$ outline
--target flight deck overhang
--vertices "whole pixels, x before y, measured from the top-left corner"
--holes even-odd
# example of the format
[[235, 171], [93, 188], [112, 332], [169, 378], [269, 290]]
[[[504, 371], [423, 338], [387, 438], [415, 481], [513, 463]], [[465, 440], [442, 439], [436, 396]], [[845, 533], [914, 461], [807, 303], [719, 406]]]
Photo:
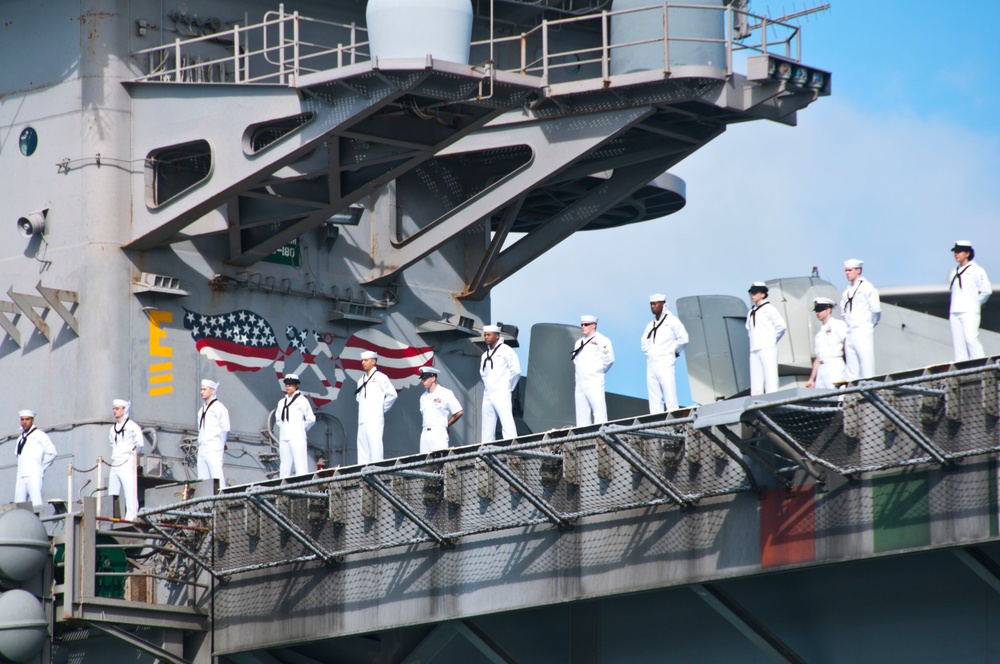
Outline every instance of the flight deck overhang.
[[[428, 59], [368, 61], [299, 77], [294, 85], [152, 82], [127, 83], [133, 102], [134, 151], [147, 159], [145, 172], [133, 178], [134, 211], [133, 238], [127, 248], [143, 250], [186, 239], [194, 234], [229, 233], [232, 264], [243, 265], [255, 262], [286, 242], [319, 225], [377, 187], [394, 179], [509, 109], [520, 105], [538, 89], [538, 82], [524, 75], [495, 72], [488, 74], [469, 66]], [[198, 145], [205, 165], [203, 176], [165, 201], [158, 198], [172, 172], [158, 169], [157, 156], [181, 151]], [[256, 135], [278, 136], [260, 147]]]
[[[575, 601], [709, 583], [898, 554], [978, 545], [995, 538], [995, 500], [998, 405], [998, 358], [923, 368], [852, 383], [842, 390], [794, 390], [734, 401], [727, 416], [713, 406], [530, 435], [512, 440], [390, 460], [365, 467], [346, 467], [228, 490], [178, 503], [171, 490], [149, 497], [142, 516], [171, 539], [165, 525], [185, 522], [185, 515], [213, 526], [197, 547], [183, 550], [214, 576], [226, 581], [213, 596], [216, 655], [314, 640], [469, 617]], [[905, 513], [915, 499], [921, 501], [926, 528], [919, 539], [879, 533], [883, 521]], [[268, 629], [276, 612], [286, 617], [280, 628]]]

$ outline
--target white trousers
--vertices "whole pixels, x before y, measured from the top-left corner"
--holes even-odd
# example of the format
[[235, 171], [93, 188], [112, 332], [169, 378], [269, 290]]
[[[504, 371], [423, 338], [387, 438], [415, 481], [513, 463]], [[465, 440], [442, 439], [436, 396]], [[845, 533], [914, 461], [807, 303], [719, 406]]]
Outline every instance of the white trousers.
[[223, 457], [224, 451], [207, 450], [199, 446], [197, 463], [198, 477], [199, 480], [215, 479], [218, 480], [220, 489], [226, 488], [226, 484], [223, 471]]
[[576, 425], [581, 426], [608, 421], [605, 393], [605, 388], [603, 384], [589, 385], [575, 386], [575, 403]]
[[136, 517], [138, 510], [137, 481], [135, 466], [133, 459], [128, 460], [111, 468], [108, 483], [108, 493], [112, 496], [120, 496], [124, 502], [125, 512], [123, 517], [125, 521], [133, 521]]
[[777, 345], [765, 349], [750, 351], [750, 395], [756, 395], [775, 392], [778, 388]]
[[863, 329], [848, 332], [845, 343], [846, 375], [847, 380], [872, 377], [875, 373], [873, 329]]
[[279, 440], [279, 456], [280, 460], [279, 473], [280, 478], [288, 477], [294, 474], [299, 475], [309, 473], [307, 451], [307, 443], [304, 438], [295, 440]]
[[29, 498], [33, 506], [40, 506], [43, 504], [42, 499], [42, 488], [43, 480], [42, 476], [20, 476], [16, 478], [14, 502], [26, 502]]
[[428, 454], [435, 451], [439, 451], [447, 449], [449, 444], [449, 436], [447, 427], [439, 426], [432, 427], [423, 427], [421, 431], [420, 444], [420, 454]]
[[981, 316], [980, 312], [966, 312], [964, 313], [951, 313], [949, 317], [954, 347], [955, 361], [984, 358], [985, 352], [979, 337], [979, 331]]
[[359, 423], [357, 437], [357, 455], [359, 464], [367, 464], [384, 460], [383, 437], [384, 425], [384, 421]]
[[836, 387], [835, 383], [842, 382], [845, 380], [846, 370], [846, 365], [843, 359], [839, 358], [823, 360], [818, 368], [815, 384], [815, 388], [820, 389], [832, 389]]
[[517, 431], [512, 412], [511, 392], [494, 392], [484, 391], [482, 407], [482, 417], [481, 442], [491, 442], [497, 438], [495, 433], [497, 418], [500, 420], [503, 438], [507, 439], [517, 437]]
[[675, 374], [675, 363], [666, 359], [647, 360], [647, 385], [649, 408], [651, 414], [677, 410], [679, 406], [677, 394]]

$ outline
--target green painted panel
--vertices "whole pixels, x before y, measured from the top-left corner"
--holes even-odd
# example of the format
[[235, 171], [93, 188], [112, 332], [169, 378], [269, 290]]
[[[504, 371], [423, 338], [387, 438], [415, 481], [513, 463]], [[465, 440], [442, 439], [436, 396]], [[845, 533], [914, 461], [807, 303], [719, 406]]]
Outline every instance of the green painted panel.
[[929, 502], [929, 478], [926, 470], [916, 471], [909, 470], [899, 473], [877, 476], [872, 479], [874, 546], [875, 553], [930, 545]]
[[299, 241], [297, 238], [285, 244], [277, 249], [270, 255], [262, 259], [261, 261], [286, 265], [294, 267], [299, 267], [300, 263], [299, 254]]

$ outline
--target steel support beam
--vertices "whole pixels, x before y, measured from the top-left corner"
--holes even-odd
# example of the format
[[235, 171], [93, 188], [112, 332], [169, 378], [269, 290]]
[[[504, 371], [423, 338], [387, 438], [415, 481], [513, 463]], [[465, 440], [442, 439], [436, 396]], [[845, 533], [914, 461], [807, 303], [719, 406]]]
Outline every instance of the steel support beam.
[[790, 664], [806, 664], [805, 660], [796, 653], [772, 632], [751, 613], [714, 584], [696, 584], [690, 587], [701, 599], [731, 624], [760, 650], [775, 661]]
[[85, 620], [83, 623], [118, 639], [161, 660], [175, 664], [191, 664], [189, 661], [147, 641], [124, 629], [110, 623]]
[[249, 499], [289, 533], [294, 538], [305, 546], [327, 564], [333, 563], [336, 558], [331, 552], [327, 551], [306, 535], [299, 527], [284, 516], [261, 496], [257, 495], [250, 495]]
[[952, 549], [952, 553], [996, 593], [1000, 594], [1000, 565], [980, 549], [973, 546]]
[[825, 482], [823, 474], [815, 468], [813, 464], [819, 464], [844, 475], [840, 469], [823, 459], [817, 457], [806, 450], [799, 442], [772, 419], [762, 412], [758, 411], [755, 416], [775, 435], [768, 438], [780, 447], [814, 479], [820, 482]]
[[432, 525], [422, 518], [411, 508], [407, 502], [386, 485], [384, 481], [373, 472], [365, 472], [369, 470], [363, 471], [363, 479], [423, 531], [433, 540], [442, 546], [450, 546], [453, 542], [442, 535]]
[[481, 457], [491, 468], [497, 474], [520, 493], [551, 521], [562, 529], [571, 526], [570, 521], [561, 515], [533, 493], [525, 484], [522, 479], [514, 473], [499, 459], [493, 455], [502, 452], [493, 447], [491, 452], [484, 447], [481, 451]]
[[223, 577], [215, 571], [211, 563], [207, 562], [175, 538], [171, 537], [164, 528], [163, 528], [148, 516], [141, 516], [150, 527], [158, 533], [165, 539], [178, 548], [179, 551], [192, 560], [199, 566], [205, 570], [217, 581], [223, 581]]
[[439, 624], [402, 660], [402, 664], [427, 664], [446, 661], [439, 658], [451, 642], [456, 638], [462, 638], [475, 648], [489, 664], [516, 664], [516, 660], [507, 653], [496, 646], [495, 642], [484, 635], [481, 630], [471, 628], [462, 621], [452, 621]]
[[893, 408], [879, 395], [869, 391], [863, 391], [861, 395], [886, 417], [894, 423], [918, 445], [934, 458], [940, 464], [950, 463], [945, 453], [931, 440], [915, 428]]
[[614, 435], [608, 434], [602, 431], [599, 435], [612, 449], [640, 474], [653, 484], [659, 491], [680, 505], [691, 505], [691, 500], [685, 497], [682, 492], [665, 479], [658, 476], [638, 454], [628, 445], [623, 442]]
[[548, 221], [533, 230], [499, 255], [492, 269], [477, 290], [466, 293], [461, 296], [476, 300], [484, 298], [492, 288], [585, 226], [597, 216], [603, 213], [662, 173], [680, 158], [670, 157], [616, 169], [611, 177]]
[[373, 257], [374, 275], [368, 284], [379, 285], [390, 282], [406, 269], [531, 189], [556, 175], [653, 112], [649, 106], [588, 115], [589, 121], [584, 125], [574, 119], [560, 119], [504, 124], [486, 128], [458, 142], [450, 149], [441, 151], [440, 155], [452, 155], [488, 149], [498, 144], [531, 146], [534, 154], [530, 162], [442, 217], [400, 242], [395, 241], [395, 230], [382, 223], [382, 238], [373, 244], [379, 248]]
[[487, 275], [491, 271], [507, 237], [513, 227], [527, 194], [525, 194], [517, 198], [505, 209], [499, 226], [495, 232], [481, 263], [474, 276], [468, 283], [467, 288], [468, 292], [475, 292], [481, 288]]

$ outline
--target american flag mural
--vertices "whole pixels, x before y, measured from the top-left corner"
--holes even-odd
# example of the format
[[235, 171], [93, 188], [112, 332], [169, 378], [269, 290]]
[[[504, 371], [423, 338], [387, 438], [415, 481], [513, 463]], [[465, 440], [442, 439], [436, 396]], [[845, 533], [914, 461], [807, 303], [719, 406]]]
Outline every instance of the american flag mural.
[[434, 354], [432, 347], [416, 347], [407, 345], [392, 338], [379, 330], [368, 328], [350, 337], [341, 352], [341, 362], [348, 376], [356, 382], [365, 374], [361, 369], [360, 356], [363, 351], [375, 351], [379, 357], [377, 365], [378, 369], [387, 376], [397, 392], [410, 385], [419, 385], [419, 367], [433, 363]]
[[319, 409], [336, 399], [345, 379], [349, 377], [356, 382], [363, 376], [359, 355], [368, 349], [379, 354], [378, 367], [390, 380], [397, 391], [419, 383], [419, 367], [433, 364], [434, 350], [428, 346], [408, 346], [375, 329], [366, 329], [348, 338], [339, 355], [335, 356], [331, 348], [335, 338], [331, 334], [289, 325], [284, 329], [288, 342], [286, 348], [280, 345], [271, 325], [261, 316], [249, 310], [241, 310], [215, 315], [202, 314], [185, 309], [184, 326], [190, 331], [198, 352], [231, 372], [254, 372], [272, 366], [279, 385], [286, 374], [293, 373], [302, 379], [301, 390]]
[[[300, 330], [293, 326], [287, 326], [286, 333], [290, 346], [287, 354], [275, 362], [274, 369], [280, 385], [287, 372], [298, 375], [303, 382], [299, 390], [311, 399], [316, 408], [320, 408], [335, 399], [343, 383], [344, 371], [338, 358], [334, 358], [329, 346], [333, 336], [306, 329]], [[297, 362], [291, 359], [295, 350], [302, 356]]]
[[240, 310], [218, 315], [204, 315], [185, 309], [184, 327], [190, 331], [199, 352], [231, 372], [256, 372], [271, 365], [282, 353], [273, 329], [264, 318], [249, 310]]

